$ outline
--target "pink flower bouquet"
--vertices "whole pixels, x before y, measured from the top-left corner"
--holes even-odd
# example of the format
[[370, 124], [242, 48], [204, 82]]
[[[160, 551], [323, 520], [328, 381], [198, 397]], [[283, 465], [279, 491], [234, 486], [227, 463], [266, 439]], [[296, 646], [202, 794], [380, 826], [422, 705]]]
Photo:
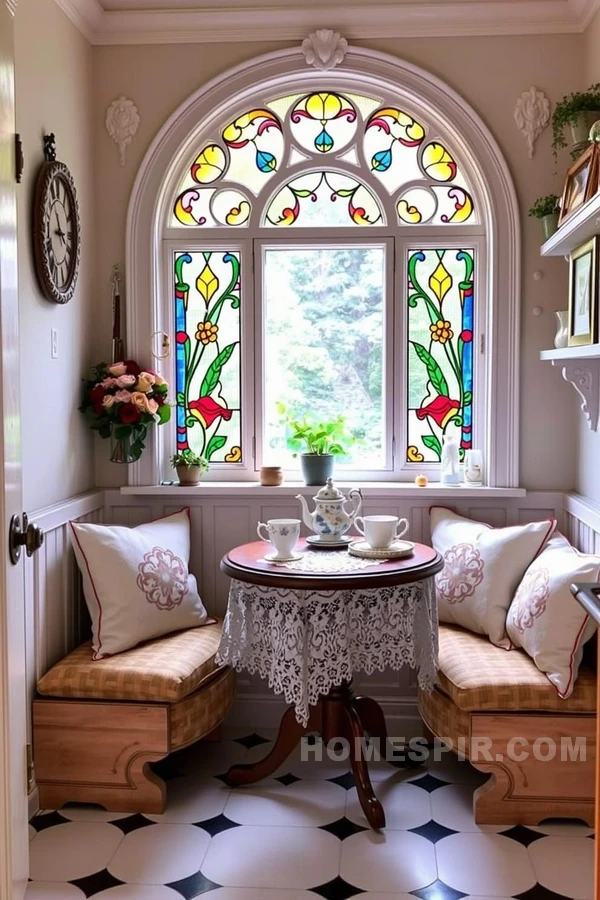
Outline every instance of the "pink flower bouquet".
[[128, 460], [133, 461], [139, 459], [144, 449], [148, 428], [153, 424], [164, 424], [170, 420], [171, 408], [167, 401], [168, 386], [165, 380], [154, 371], [144, 370], [132, 359], [110, 365], [100, 363], [92, 369], [94, 377], [85, 382], [83, 402], [80, 408], [92, 429], [96, 430], [102, 438], [113, 438], [128, 445]]

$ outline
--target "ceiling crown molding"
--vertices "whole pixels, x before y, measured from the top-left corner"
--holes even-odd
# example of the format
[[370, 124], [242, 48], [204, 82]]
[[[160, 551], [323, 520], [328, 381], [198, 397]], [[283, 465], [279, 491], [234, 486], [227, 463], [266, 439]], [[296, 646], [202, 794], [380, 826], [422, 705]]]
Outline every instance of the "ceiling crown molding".
[[320, 4], [313, 0], [283, 5], [284, 0], [226, 0], [217, 7], [212, 0], [54, 0], [92, 44], [113, 45], [166, 43], [203, 43], [264, 40], [266, 36], [275, 41], [299, 41], [320, 29], [331, 29], [332, 22], [350, 40], [365, 39], [557, 33], [582, 33], [600, 5], [600, 0], [460, 0], [441, 4], [438, 0], [377, 0], [371, 5], [355, 0], [333, 0]]

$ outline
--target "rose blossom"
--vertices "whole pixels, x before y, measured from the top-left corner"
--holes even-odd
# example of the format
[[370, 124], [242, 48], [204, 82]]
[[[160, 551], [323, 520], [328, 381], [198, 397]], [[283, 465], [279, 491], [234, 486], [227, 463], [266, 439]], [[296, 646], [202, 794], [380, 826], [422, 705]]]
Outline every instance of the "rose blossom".
[[154, 385], [155, 380], [153, 376], [147, 373], [143, 372], [138, 376], [137, 386], [137, 390], [145, 393], [149, 393], [152, 389]]
[[126, 390], [122, 389], [115, 394], [115, 399], [120, 402], [127, 403], [131, 401], [131, 392]]
[[146, 396], [143, 392], [139, 391], [131, 392], [131, 401], [136, 407], [142, 411], [147, 411], [147, 400]]
[[154, 375], [155, 383], [158, 386], [162, 386], [166, 385], [166, 381], [161, 375], [157, 374]]
[[105, 378], [101, 383], [100, 381], [101, 386], [105, 388], [106, 389], [113, 387], [117, 385], [117, 380], [118, 379], [109, 377], [110, 378]]
[[157, 413], [158, 408], [158, 404], [155, 400], [151, 399], [147, 399], [147, 408], [149, 413], [153, 415]]
[[109, 408], [113, 406], [116, 401], [116, 396], [108, 394], [102, 399], [102, 404], [104, 408]]
[[117, 379], [117, 385], [121, 388], [126, 388], [134, 386], [137, 378], [133, 375], [124, 374]]
[[124, 375], [128, 369], [124, 363], [118, 363], [108, 367], [108, 372], [113, 376], [118, 377]]

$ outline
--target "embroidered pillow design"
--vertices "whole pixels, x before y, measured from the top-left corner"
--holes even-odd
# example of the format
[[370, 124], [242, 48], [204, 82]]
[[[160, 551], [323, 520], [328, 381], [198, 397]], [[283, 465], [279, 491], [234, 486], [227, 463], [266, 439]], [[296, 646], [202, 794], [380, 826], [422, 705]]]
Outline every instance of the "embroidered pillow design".
[[181, 604], [183, 597], [188, 593], [188, 572], [184, 562], [171, 551], [156, 547], [144, 555], [143, 560], [138, 569], [137, 585], [145, 595], [149, 603], [155, 604], [160, 610], [171, 610]]
[[443, 555], [445, 565], [443, 570], [436, 578], [436, 583], [439, 594], [450, 604], [460, 603], [467, 597], [471, 596], [484, 577], [484, 562], [478, 550], [471, 543], [462, 543], [449, 548]]
[[544, 613], [550, 592], [550, 573], [548, 568], [542, 567], [537, 569], [530, 567], [524, 577], [511, 605], [513, 626], [523, 635], [526, 628], [531, 628], [534, 623], [534, 619]]

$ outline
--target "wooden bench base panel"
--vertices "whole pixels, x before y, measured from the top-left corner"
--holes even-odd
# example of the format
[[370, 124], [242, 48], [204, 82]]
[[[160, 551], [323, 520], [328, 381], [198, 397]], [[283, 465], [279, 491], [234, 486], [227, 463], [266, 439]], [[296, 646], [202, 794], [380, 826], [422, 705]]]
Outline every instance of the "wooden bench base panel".
[[42, 808], [58, 809], [68, 802], [96, 803], [114, 811], [160, 813], [165, 807], [166, 788], [164, 782], [149, 769], [148, 763], [160, 760], [169, 753], [169, 706], [161, 705], [73, 700], [35, 700], [33, 706], [36, 781]]

